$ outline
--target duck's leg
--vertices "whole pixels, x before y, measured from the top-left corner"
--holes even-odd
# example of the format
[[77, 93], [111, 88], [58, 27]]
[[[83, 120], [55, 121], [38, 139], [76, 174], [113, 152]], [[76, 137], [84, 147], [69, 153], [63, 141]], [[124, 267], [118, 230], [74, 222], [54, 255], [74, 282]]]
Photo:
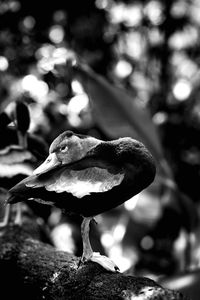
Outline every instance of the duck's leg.
[[107, 270], [114, 272], [118, 272], [120, 270], [112, 260], [105, 256], [101, 255], [97, 252], [93, 252], [90, 242], [89, 238], [90, 222], [93, 218], [91, 217], [86, 217], [88, 218], [84, 218], [81, 225], [81, 231], [83, 246], [83, 252], [81, 260], [83, 263], [90, 260], [99, 264]]
[[92, 257], [93, 253], [93, 250], [92, 250], [89, 238], [90, 225], [90, 221], [93, 219], [90, 217], [86, 217], [88, 218], [83, 218], [83, 220], [81, 226], [81, 233], [83, 245], [83, 251], [81, 261], [84, 262], [88, 260]]

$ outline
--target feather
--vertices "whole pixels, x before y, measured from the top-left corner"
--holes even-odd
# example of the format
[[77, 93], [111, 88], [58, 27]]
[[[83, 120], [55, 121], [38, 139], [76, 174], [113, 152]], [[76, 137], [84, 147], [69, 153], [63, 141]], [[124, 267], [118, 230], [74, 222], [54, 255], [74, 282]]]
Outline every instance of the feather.
[[105, 192], [120, 184], [124, 178], [124, 174], [122, 173], [113, 174], [106, 169], [96, 167], [86, 168], [82, 170], [61, 169], [54, 173], [50, 178], [41, 180], [34, 178], [34, 180], [27, 182], [25, 186], [33, 188], [44, 187], [48, 191], [53, 191], [57, 193], [67, 192], [78, 198], [81, 198], [92, 193], [98, 193]]

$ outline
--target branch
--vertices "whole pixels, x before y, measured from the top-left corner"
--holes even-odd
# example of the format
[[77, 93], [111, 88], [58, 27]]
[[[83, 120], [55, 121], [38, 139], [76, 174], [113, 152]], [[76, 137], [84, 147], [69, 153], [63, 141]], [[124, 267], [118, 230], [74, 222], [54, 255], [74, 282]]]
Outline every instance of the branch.
[[0, 272], [1, 294], [6, 295], [6, 299], [13, 299], [13, 296], [20, 299], [39, 300], [47, 299], [50, 300], [75, 300], [79, 299], [96, 300], [104, 299], [117, 300], [123, 299], [124, 300], [139, 299], [143, 300], [160, 299], [174, 299], [186, 299], [181, 293], [165, 289], [160, 286], [151, 279], [124, 275], [121, 273], [111, 273], [105, 270], [99, 265], [93, 262], [89, 262], [78, 267], [79, 258], [75, 256], [62, 251], [58, 251], [51, 245], [41, 241], [41, 233], [33, 222], [30, 220], [21, 227], [14, 225], [9, 225], [0, 232]]

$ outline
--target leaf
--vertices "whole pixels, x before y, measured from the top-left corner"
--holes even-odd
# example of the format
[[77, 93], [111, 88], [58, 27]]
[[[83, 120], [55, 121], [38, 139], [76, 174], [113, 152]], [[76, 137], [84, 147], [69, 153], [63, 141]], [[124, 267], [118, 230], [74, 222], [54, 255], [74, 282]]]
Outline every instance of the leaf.
[[6, 112], [2, 112], [1, 114], [0, 112], [0, 128], [1, 130], [5, 128], [7, 128], [5, 127], [13, 121], [11, 119]]
[[23, 162], [27, 160], [34, 161], [32, 162], [36, 161], [35, 157], [28, 151], [21, 148], [20, 146], [16, 145], [10, 145], [1, 150], [0, 151], [0, 163], [4, 164], [8, 164], [12, 165], [14, 163], [19, 163]]
[[19, 174], [22, 174], [27, 176], [32, 174], [33, 170], [33, 166], [36, 161], [35, 157], [28, 151], [21, 148], [20, 146], [16, 145], [10, 145], [0, 150], [0, 178], [5, 178], [3, 177], [11, 178]]
[[17, 101], [16, 104], [16, 112], [17, 126], [18, 130], [25, 134], [29, 127], [30, 123], [30, 116], [28, 106], [25, 102], [19, 101]]
[[0, 169], [1, 169], [0, 173], [0, 177], [4, 177], [11, 178], [17, 175], [21, 174], [27, 176], [31, 175], [33, 171], [33, 169], [30, 164], [26, 163], [18, 163], [11, 165], [1, 164], [0, 162]]
[[74, 74], [77, 75], [83, 86], [86, 92], [91, 97], [91, 105], [95, 120], [101, 129], [111, 138], [116, 138], [125, 136], [129, 136], [141, 140], [151, 152], [160, 165], [162, 170], [167, 177], [172, 177], [170, 168], [164, 157], [163, 151], [157, 129], [152, 120], [149, 111], [140, 105], [141, 104], [124, 90], [112, 85], [104, 78], [93, 71], [88, 67], [81, 64], [73, 65]]

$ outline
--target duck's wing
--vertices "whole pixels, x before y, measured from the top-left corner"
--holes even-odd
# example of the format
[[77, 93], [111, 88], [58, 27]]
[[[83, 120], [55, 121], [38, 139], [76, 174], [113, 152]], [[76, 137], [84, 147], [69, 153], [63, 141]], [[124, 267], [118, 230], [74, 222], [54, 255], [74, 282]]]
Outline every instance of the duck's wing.
[[122, 168], [113, 165], [104, 160], [105, 161], [91, 158], [87, 158], [75, 163], [56, 168], [48, 172], [38, 175], [33, 175], [26, 178], [19, 183], [10, 190], [11, 198], [8, 199], [7, 203], [17, 202], [16, 198], [12, 198], [17, 195], [28, 199], [29, 192], [33, 189], [42, 188], [50, 192], [62, 193], [64, 192], [69, 193], [78, 198], [81, 198], [92, 193], [100, 193], [105, 192], [110, 190], [114, 187], [121, 184], [123, 180], [125, 175]]
[[105, 192], [120, 184], [124, 180], [124, 175], [123, 170], [115, 167], [111, 165], [106, 162], [88, 159], [66, 166], [56, 169], [48, 173], [33, 177], [30, 181], [25, 182], [26, 187], [31, 188], [37, 188], [44, 187], [48, 191], [53, 191], [57, 193], [61, 193], [65, 192], [70, 193], [77, 198], [81, 198], [92, 193], [98, 193]]

